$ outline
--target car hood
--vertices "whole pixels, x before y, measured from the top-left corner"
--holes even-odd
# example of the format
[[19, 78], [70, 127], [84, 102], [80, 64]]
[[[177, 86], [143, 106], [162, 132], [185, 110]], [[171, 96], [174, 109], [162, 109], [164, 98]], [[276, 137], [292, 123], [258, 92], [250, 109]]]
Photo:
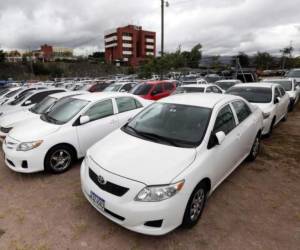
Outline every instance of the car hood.
[[39, 117], [20, 123], [17, 125], [10, 131], [9, 136], [19, 141], [24, 142], [29, 142], [37, 140], [43, 140], [45, 136], [47, 136], [57, 131], [60, 127], [61, 126], [42, 121]]
[[260, 108], [262, 112], [266, 113], [271, 111], [272, 110], [272, 106], [274, 106], [270, 103], [253, 103], [251, 104]]
[[0, 119], [0, 127], [4, 127], [6, 128], [17, 125], [17, 123], [22, 122], [23, 122], [28, 119], [38, 117], [38, 115], [31, 112], [27, 110], [23, 111], [20, 111], [11, 113], [6, 115]]
[[196, 156], [196, 150], [193, 148], [180, 148], [161, 144], [145, 140], [129, 135], [121, 130], [118, 129], [97, 143], [89, 149], [87, 155], [102, 168], [117, 175], [141, 182], [147, 185], [157, 185], [170, 183], [173, 179], [193, 162]]

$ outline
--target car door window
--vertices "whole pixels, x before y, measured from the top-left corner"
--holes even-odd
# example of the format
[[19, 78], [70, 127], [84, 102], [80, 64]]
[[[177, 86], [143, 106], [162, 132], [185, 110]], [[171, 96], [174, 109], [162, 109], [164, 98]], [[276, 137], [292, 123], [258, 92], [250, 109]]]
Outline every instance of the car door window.
[[281, 97], [281, 94], [278, 88], [276, 86], [275, 91], [275, 100], [277, 97]]
[[222, 93], [222, 91], [216, 87], [214, 86], [213, 85], [212, 90], [214, 93]]
[[163, 88], [162, 84], [157, 84], [154, 88], [152, 92], [154, 94], [159, 94], [163, 92]]
[[232, 103], [233, 106], [238, 118], [240, 124], [242, 122], [252, 113], [250, 109], [247, 104], [243, 101], [236, 101]]
[[90, 108], [90, 109], [86, 111], [84, 115], [89, 116], [91, 122], [102, 118], [110, 116], [114, 114], [112, 100], [110, 99], [108, 100], [107, 100], [97, 103]]
[[126, 84], [120, 89], [125, 91], [127, 92], [130, 91], [132, 87], [131, 88], [131, 84]]
[[217, 117], [216, 120], [213, 131], [215, 133], [222, 131], [227, 135], [230, 132], [236, 127], [235, 119], [232, 111], [229, 105], [224, 106], [219, 112]]
[[175, 88], [174, 87], [173, 83], [167, 82], [166, 84], [165, 82], [164, 88], [165, 86], [165, 90], [170, 91], [171, 91]]
[[279, 90], [281, 94], [281, 96], [284, 96], [286, 92], [285, 91], [282, 87], [279, 87]]
[[136, 109], [142, 107], [142, 106], [135, 98], [127, 97], [119, 97], [121, 98], [116, 98], [116, 101], [119, 113], [121, 113]]
[[212, 88], [211, 87], [207, 87], [206, 92], [207, 93], [211, 93], [212, 92]]

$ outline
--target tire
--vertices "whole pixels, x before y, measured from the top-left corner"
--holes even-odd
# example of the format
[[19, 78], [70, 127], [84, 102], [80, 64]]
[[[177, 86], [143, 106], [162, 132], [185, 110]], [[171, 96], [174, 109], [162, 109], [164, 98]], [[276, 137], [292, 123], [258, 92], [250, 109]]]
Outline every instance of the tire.
[[269, 131], [266, 135], [268, 137], [270, 137], [272, 134], [274, 127], [274, 123], [275, 125], [276, 118], [274, 117], [270, 126]]
[[46, 171], [54, 174], [59, 174], [67, 171], [71, 166], [74, 161], [75, 157], [75, 155], [74, 151], [70, 146], [64, 145], [58, 145], [49, 150], [45, 158], [44, 162], [44, 166]]
[[[201, 183], [197, 185], [190, 197], [186, 207], [184, 215], [182, 225], [180, 225], [184, 228], [191, 228], [196, 225], [200, 218], [204, 209], [206, 203], [208, 190], [207, 186], [202, 182]], [[198, 199], [201, 198], [201, 200]]]
[[260, 134], [258, 134], [255, 139], [250, 151], [249, 155], [247, 159], [249, 161], [254, 161], [257, 157], [260, 151], [260, 148], [261, 138]]

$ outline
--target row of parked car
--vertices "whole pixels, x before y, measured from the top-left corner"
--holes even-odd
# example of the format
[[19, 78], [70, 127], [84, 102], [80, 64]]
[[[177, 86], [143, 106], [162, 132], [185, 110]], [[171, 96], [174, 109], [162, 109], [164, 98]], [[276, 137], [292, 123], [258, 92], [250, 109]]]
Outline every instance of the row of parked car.
[[[45, 170], [58, 175], [68, 170], [77, 159], [84, 158], [80, 171], [82, 191], [87, 200], [102, 214], [113, 221], [131, 230], [145, 234], [156, 235], [166, 234], [179, 226], [192, 227], [198, 222], [207, 199], [229, 174], [246, 159], [254, 161], [259, 152], [262, 134], [270, 136], [274, 127], [279, 121], [287, 119], [288, 113], [299, 101], [300, 89], [294, 79], [274, 79], [266, 82], [252, 83], [235, 83], [225, 91], [221, 84], [190, 84], [178, 86], [172, 81], [154, 81], [138, 84], [133, 87], [133, 94], [114, 91], [91, 93], [84, 91], [70, 91], [65, 89], [41, 86], [6, 89], [0, 92], [0, 136], [3, 140], [3, 151], [5, 155], [5, 163], [11, 170], [22, 173], [31, 173]], [[14, 94], [6, 95], [17, 90]]]

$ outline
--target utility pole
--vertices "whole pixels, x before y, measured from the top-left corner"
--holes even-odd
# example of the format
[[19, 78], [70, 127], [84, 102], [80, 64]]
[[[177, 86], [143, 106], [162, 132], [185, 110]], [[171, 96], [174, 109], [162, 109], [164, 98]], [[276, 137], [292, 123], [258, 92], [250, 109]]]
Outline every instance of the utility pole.
[[[161, 59], [164, 55], [164, 10], [165, 6], [168, 7], [169, 7], [169, 2], [165, 1], [166, 0], [161, 0]], [[161, 68], [161, 73], [160, 77], [162, 81], [163, 75], [163, 71]]]

